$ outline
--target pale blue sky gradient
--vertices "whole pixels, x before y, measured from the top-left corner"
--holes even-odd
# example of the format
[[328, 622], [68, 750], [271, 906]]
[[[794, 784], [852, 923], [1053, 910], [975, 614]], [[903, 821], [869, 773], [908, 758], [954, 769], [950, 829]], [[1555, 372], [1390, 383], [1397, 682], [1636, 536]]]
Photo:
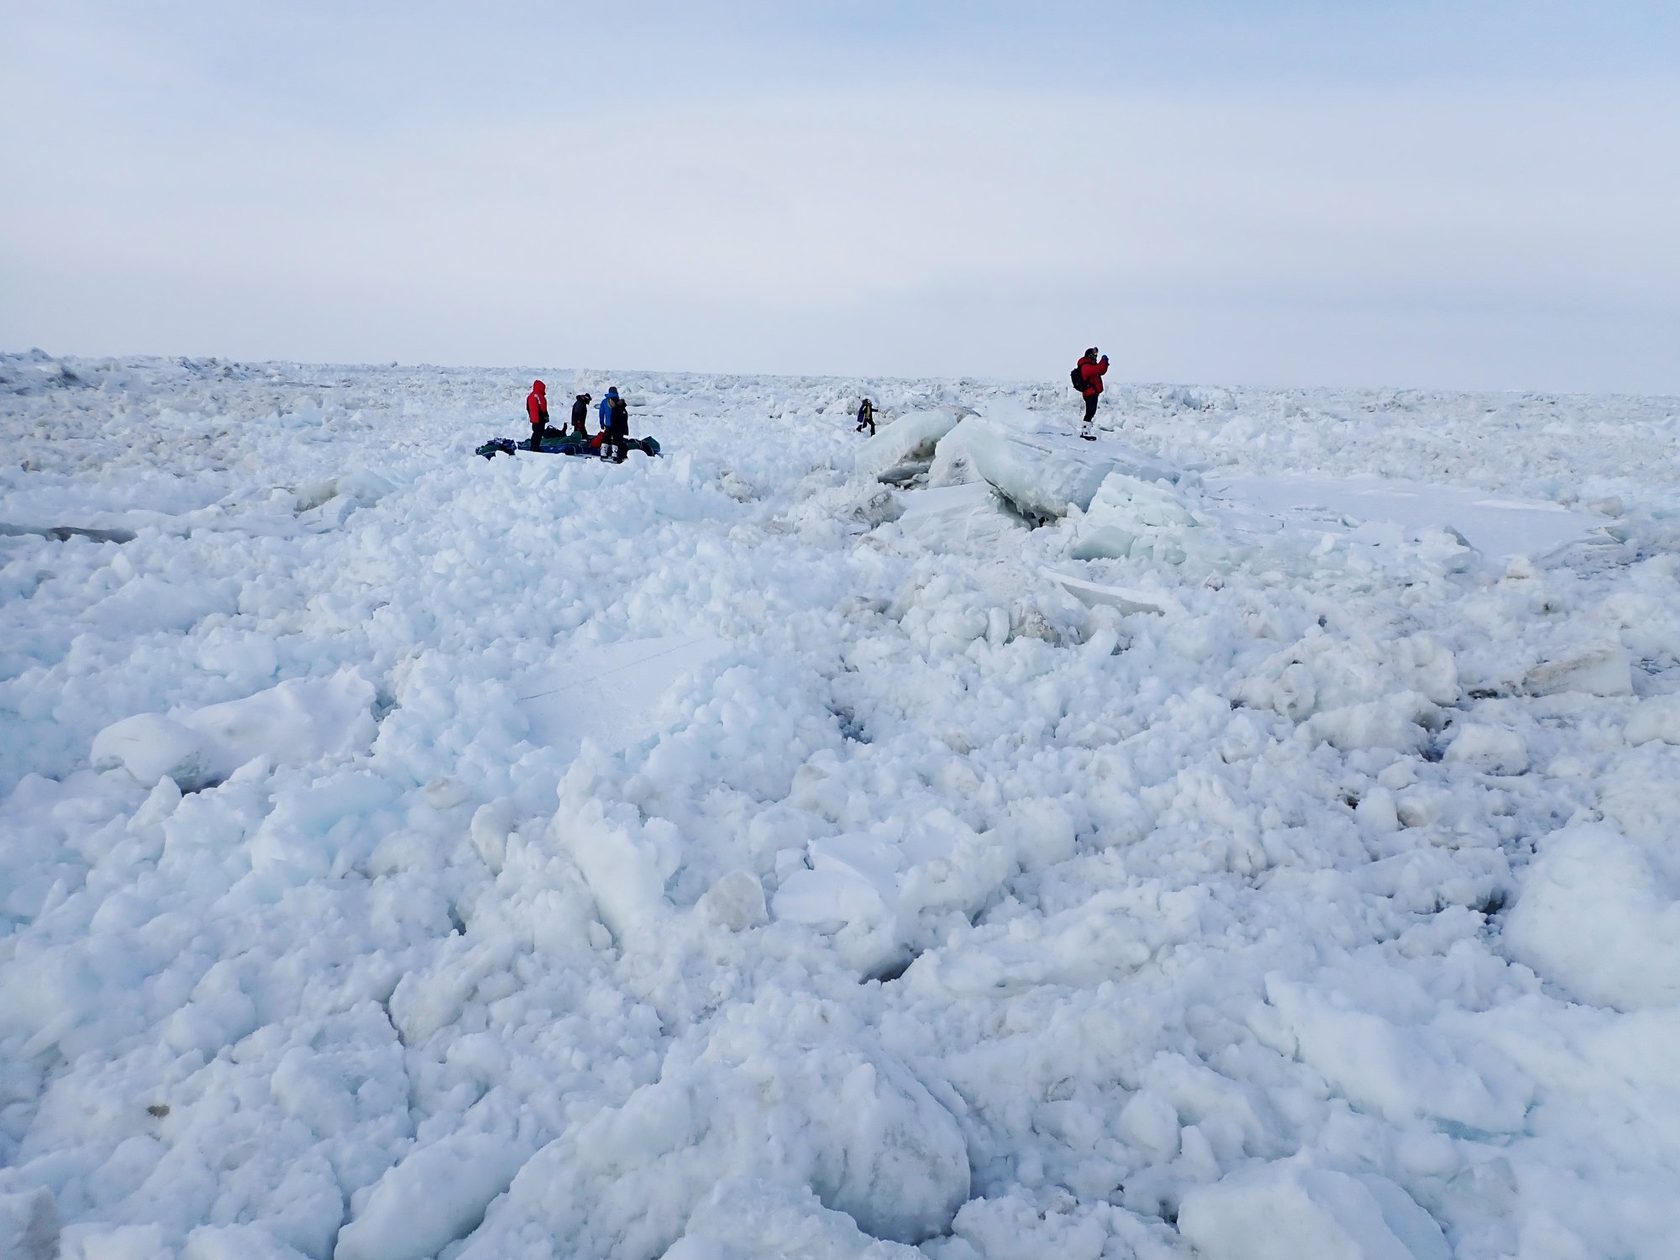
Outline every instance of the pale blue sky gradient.
[[10, 123], [0, 221], [0, 346], [65, 352], [753, 371], [1059, 377], [1080, 347], [1102, 343], [1126, 380], [1680, 392], [1680, 6], [1670, 3], [979, 3], [505, 4], [0, 2], [0, 108]]

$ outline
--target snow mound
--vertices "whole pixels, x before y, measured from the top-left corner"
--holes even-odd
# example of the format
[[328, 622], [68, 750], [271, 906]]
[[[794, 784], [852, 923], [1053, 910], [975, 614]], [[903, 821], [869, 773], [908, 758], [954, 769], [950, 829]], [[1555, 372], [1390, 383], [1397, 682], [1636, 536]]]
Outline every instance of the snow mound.
[[1313, 1167], [1291, 1158], [1254, 1168], [1239, 1169], [1214, 1184], [1189, 1191], [1178, 1211], [1178, 1229], [1207, 1260], [1442, 1260], [1452, 1257], [1440, 1228], [1409, 1194], [1387, 1178]]
[[508, 1188], [525, 1159], [526, 1152], [505, 1137], [481, 1133], [457, 1133], [414, 1151], [387, 1171], [370, 1190], [338, 1238], [332, 1260], [424, 1260], [448, 1244], [467, 1236], [479, 1225], [490, 1202]]
[[611, 750], [627, 747], [656, 732], [659, 700], [679, 679], [726, 651], [728, 642], [710, 633], [635, 639], [577, 648], [526, 674], [517, 682], [520, 708], [527, 719], [530, 740], [571, 757], [588, 738]]
[[55, 1260], [59, 1253], [59, 1224], [56, 1203], [51, 1192], [43, 1187], [30, 1192], [0, 1193], [0, 1254], [18, 1260]]
[[365, 506], [378, 502], [396, 488], [390, 480], [370, 471], [360, 470], [302, 485], [296, 491], [296, 511], [301, 514], [319, 508], [335, 499], [342, 499], [351, 504]]
[[884, 824], [866, 833], [847, 833], [813, 840], [805, 847], [805, 867], [792, 869], [782, 879], [770, 906], [777, 921], [804, 925], [832, 938], [840, 957], [863, 976], [875, 975], [903, 962], [936, 937], [938, 923], [953, 910], [972, 914], [1018, 864], [1032, 864], [1039, 849], [1056, 848], [1070, 828], [1054, 809], [1045, 811], [1038, 828], [1001, 828], [981, 834], [950, 810], [936, 807], [907, 824]]
[[1510, 728], [1476, 723], [1462, 725], [1444, 755], [1449, 762], [1464, 764], [1487, 773], [1502, 775], [1515, 775], [1525, 772], [1530, 764], [1527, 746], [1521, 733]]
[[560, 787], [555, 829], [594, 897], [600, 919], [624, 949], [655, 949], [674, 909], [665, 894], [665, 884], [681, 864], [681, 844], [675, 829], [665, 820], [640, 820], [622, 807], [609, 813], [597, 798], [598, 786], [587, 765], [580, 764], [570, 771]]
[[748, 871], [736, 870], [721, 877], [697, 902], [696, 909], [709, 921], [730, 931], [740, 932], [767, 922], [768, 915], [763, 888], [757, 876]]
[[1640, 842], [1605, 824], [1580, 824], [1551, 834], [1528, 872], [1504, 930], [1508, 953], [1581, 1001], [1628, 1011], [1680, 1002], [1680, 871], [1664, 845]]
[[737, 1178], [723, 1183], [698, 1206], [682, 1239], [664, 1253], [663, 1260], [783, 1260], [795, 1256], [803, 1260], [922, 1260], [924, 1253], [918, 1249], [869, 1237], [847, 1214], [830, 1210], [808, 1189]]
[[1233, 1172], [1213, 1185], [1193, 1189], [1183, 1198], [1178, 1221], [1181, 1234], [1208, 1260], [1436, 1260], [1449, 1260], [1451, 1253], [1437, 1223], [1400, 1186], [1383, 1177], [1313, 1167], [1297, 1160], [1285, 1160]]
[[[660, 1080], [548, 1144], [527, 1163], [458, 1260], [490, 1260], [513, 1253], [513, 1241], [540, 1230], [576, 1253], [653, 1260], [685, 1234], [698, 1208], [728, 1180], [780, 1187], [785, 1202], [813, 1194], [823, 1207], [849, 1216], [858, 1229], [874, 1238], [913, 1244], [946, 1231], [971, 1188], [966, 1145], [956, 1120], [901, 1063], [863, 1035], [800, 1045], [796, 1029], [762, 1026], [726, 1027], [689, 1063], [671, 1055]], [[696, 1240], [689, 1254], [707, 1254]]]
[[[1384, 642], [1365, 635], [1341, 640], [1312, 625], [1298, 640], [1266, 658], [1233, 688], [1233, 697], [1245, 705], [1300, 721], [1317, 714], [1354, 713], [1359, 705], [1409, 709], [1418, 704], [1441, 706], [1456, 704], [1461, 692], [1455, 655], [1436, 637], [1420, 633]], [[1427, 711], [1408, 715], [1434, 720]]]
[[1680, 745], [1680, 696], [1665, 696], [1642, 701], [1627, 721], [1623, 736], [1629, 744], [1656, 742]]
[[180, 1260], [313, 1260], [307, 1254], [277, 1239], [268, 1231], [258, 1226], [245, 1225], [203, 1226], [193, 1230], [180, 1254]]
[[144, 785], [168, 776], [184, 791], [194, 791], [226, 780], [239, 766], [263, 756], [278, 764], [301, 765], [368, 747], [376, 733], [372, 710], [375, 694], [372, 685], [356, 671], [346, 669], [326, 678], [289, 680], [255, 695], [174, 714], [138, 714], [105, 727], [94, 737], [90, 757], [96, 770], [121, 767]]
[[1357, 1106], [1403, 1125], [1422, 1119], [1478, 1133], [1510, 1133], [1521, 1129], [1534, 1092], [1531, 1083], [1505, 1056], [1456, 1030], [1428, 1022], [1398, 1018], [1398, 1012], [1363, 1009], [1370, 996], [1363, 992], [1380, 981], [1374, 968], [1347, 994], [1272, 978], [1267, 983], [1268, 999], [1294, 1037], [1300, 1058]]

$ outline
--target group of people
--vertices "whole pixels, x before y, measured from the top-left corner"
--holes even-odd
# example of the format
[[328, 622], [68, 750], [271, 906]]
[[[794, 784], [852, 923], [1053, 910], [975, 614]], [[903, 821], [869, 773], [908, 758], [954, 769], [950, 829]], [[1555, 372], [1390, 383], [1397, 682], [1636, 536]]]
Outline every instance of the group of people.
[[[587, 430], [587, 418], [592, 395], [586, 392], [576, 395], [572, 408], [570, 430], [563, 436], [600, 449], [600, 458], [622, 463], [627, 458], [629, 439], [628, 407], [615, 385], [608, 388], [598, 407], [599, 433], [592, 437]], [[549, 430], [550, 415], [547, 402], [545, 382], [539, 379], [534, 381], [526, 402], [531, 434], [529, 449], [539, 451]]]
[[[1086, 440], [1095, 440], [1094, 419], [1099, 399], [1104, 387], [1103, 380], [1109, 365], [1108, 355], [1100, 355], [1097, 346], [1087, 349], [1072, 370], [1071, 382], [1083, 397], [1085, 407], [1080, 436]], [[855, 431], [872, 435], [876, 432], [875, 407], [871, 399], [865, 397], [861, 402], [857, 414]]]
[[[629, 435], [627, 405], [615, 385], [608, 388], [598, 407], [600, 433], [592, 438], [586, 424], [592, 394], [576, 394], [571, 413], [571, 428], [565, 436], [598, 448], [602, 458], [621, 463], [627, 458]], [[1094, 419], [1109, 361], [1107, 354], [1100, 355], [1097, 346], [1087, 349], [1071, 372], [1071, 382], [1083, 397], [1085, 407], [1080, 437], [1095, 441]], [[550, 424], [545, 382], [539, 379], [534, 381], [526, 402], [531, 431], [530, 450], [540, 450]], [[875, 404], [866, 396], [857, 410], [856, 432], [876, 433]]]

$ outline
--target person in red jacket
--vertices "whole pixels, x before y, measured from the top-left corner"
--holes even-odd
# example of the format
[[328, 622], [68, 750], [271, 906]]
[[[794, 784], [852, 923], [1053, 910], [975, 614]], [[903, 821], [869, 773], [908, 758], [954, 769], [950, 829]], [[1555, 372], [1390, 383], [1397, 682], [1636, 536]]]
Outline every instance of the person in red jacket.
[[1100, 396], [1104, 388], [1102, 379], [1109, 366], [1109, 357], [1103, 354], [1099, 360], [1097, 346], [1087, 349], [1074, 370], [1075, 384], [1083, 396], [1085, 407], [1081, 437], [1087, 440], [1095, 440], [1094, 418]]
[[530, 447], [531, 451], [539, 451], [546, 431], [549, 418], [545, 383], [539, 379], [534, 381], [526, 402], [527, 410], [532, 432]]

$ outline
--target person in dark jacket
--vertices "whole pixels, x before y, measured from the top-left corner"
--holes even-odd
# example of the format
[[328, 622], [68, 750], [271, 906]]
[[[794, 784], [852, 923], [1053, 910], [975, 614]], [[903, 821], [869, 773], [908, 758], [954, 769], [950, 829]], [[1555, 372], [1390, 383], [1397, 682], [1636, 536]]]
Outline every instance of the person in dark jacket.
[[866, 428], [870, 435], [875, 435], [874, 405], [871, 400], [865, 396], [861, 403], [857, 415], [856, 432], [864, 432]]
[[592, 396], [586, 392], [576, 395], [571, 414], [571, 436], [578, 439], [587, 439], [586, 420]]
[[545, 383], [539, 379], [534, 381], [526, 401], [527, 411], [532, 431], [530, 445], [532, 451], [539, 450], [548, 425], [549, 416]]
[[1102, 379], [1109, 366], [1109, 357], [1103, 354], [1099, 360], [1097, 347], [1090, 347], [1076, 365], [1077, 385], [1083, 397], [1085, 406], [1081, 437], [1087, 440], [1096, 440], [1094, 429], [1094, 419], [1099, 399], [1104, 387]]
[[627, 459], [629, 430], [627, 405], [614, 388], [609, 390], [605, 403], [610, 403], [607, 409], [607, 420], [604, 426], [601, 453], [603, 459], [611, 459], [616, 463], [623, 463]]

